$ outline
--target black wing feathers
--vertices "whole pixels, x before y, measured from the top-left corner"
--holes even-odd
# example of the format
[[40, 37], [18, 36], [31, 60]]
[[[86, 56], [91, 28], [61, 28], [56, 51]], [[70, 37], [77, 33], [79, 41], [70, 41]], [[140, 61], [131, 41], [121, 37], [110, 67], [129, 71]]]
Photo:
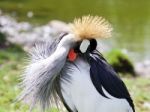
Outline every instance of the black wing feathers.
[[93, 53], [90, 56], [90, 64], [91, 68], [90, 69], [90, 73], [91, 79], [95, 87], [100, 94], [105, 97], [108, 98], [104, 93], [102, 89], [102, 87], [111, 95], [114, 97], [118, 98], [122, 98], [126, 99], [129, 103], [133, 110], [134, 111], [135, 111], [134, 109], [134, 105], [129, 93], [125, 85], [121, 79], [119, 78], [114, 70], [107, 62], [98, 51]]

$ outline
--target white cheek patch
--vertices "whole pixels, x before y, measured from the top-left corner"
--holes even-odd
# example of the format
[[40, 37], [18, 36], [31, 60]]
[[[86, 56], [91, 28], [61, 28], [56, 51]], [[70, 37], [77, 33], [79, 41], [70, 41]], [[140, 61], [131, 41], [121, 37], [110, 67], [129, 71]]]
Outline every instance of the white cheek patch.
[[80, 46], [80, 50], [83, 54], [84, 53], [86, 52], [89, 45], [90, 45], [90, 41], [88, 40], [83, 40]]

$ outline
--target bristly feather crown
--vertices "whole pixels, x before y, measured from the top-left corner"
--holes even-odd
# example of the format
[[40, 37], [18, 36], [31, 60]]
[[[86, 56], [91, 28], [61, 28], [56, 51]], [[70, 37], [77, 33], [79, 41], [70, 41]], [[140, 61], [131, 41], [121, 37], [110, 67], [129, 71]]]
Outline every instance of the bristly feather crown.
[[112, 28], [109, 22], [104, 19], [104, 18], [97, 16], [93, 16], [87, 15], [89, 16], [82, 16], [84, 17], [74, 19], [74, 21], [71, 25], [70, 23], [71, 31], [71, 32], [75, 34], [78, 37], [82, 39], [98, 38], [104, 38], [111, 37]]

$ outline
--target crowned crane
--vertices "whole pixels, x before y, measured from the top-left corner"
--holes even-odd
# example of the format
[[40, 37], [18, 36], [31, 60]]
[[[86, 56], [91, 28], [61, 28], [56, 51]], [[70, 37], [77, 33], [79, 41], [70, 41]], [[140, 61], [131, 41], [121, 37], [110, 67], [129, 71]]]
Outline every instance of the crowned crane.
[[42, 112], [53, 106], [54, 104], [62, 111], [61, 105], [62, 103], [68, 112], [135, 112], [134, 105], [129, 93], [123, 81], [119, 78], [114, 70], [107, 62], [97, 49], [97, 42], [96, 38], [103, 38], [111, 36], [112, 27], [106, 20], [101, 17], [97, 16], [83, 16], [82, 18], [76, 19], [74, 21], [70, 26], [70, 31], [64, 34], [50, 42], [48, 41], [36, 45], [34, 49], [31, 53], [31, 58], [29, 64], [26, 69], [22, 77], [23, 80], [21, 84], [23, 89], [19, 99], [29, 103], [31, 109], [37, 105], [41, 106]]

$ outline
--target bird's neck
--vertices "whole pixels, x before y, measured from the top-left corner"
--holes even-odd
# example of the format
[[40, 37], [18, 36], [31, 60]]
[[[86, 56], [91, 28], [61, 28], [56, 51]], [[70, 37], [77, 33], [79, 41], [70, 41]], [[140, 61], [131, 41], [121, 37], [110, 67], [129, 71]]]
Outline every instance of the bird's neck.
[[69, 52], [70, 47], [69, 49], [69, 47], [58, 46], [55, 52], [54, 51], [54, 55], [57, 57], [55, 57], [56, 59], [59, 58], [66, 58]]

